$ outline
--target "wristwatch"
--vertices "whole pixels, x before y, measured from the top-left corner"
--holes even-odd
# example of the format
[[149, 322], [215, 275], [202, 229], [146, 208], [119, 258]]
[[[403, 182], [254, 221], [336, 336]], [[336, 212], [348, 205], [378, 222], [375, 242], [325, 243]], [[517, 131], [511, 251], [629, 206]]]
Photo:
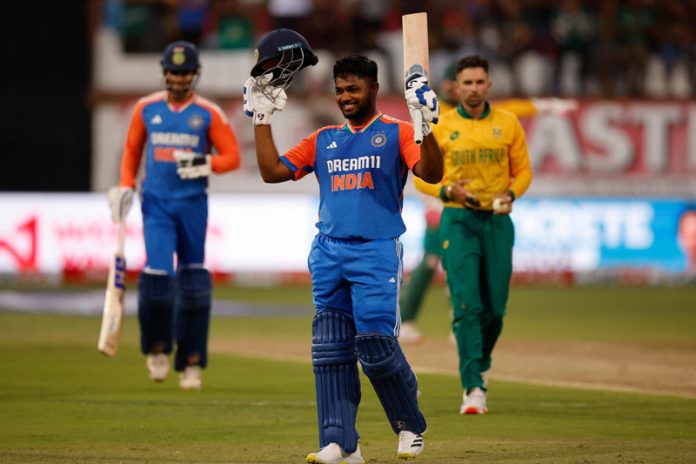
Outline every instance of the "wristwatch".
[[452, 185], [445, 185], [441, 187], [440, 196], [441, 200], [446, 201], [451, 201], [452, 187]]

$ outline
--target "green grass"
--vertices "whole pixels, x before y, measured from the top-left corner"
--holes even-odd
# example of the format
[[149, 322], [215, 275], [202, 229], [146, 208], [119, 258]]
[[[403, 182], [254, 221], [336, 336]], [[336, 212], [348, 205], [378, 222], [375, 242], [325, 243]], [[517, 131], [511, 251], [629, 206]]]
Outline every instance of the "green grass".
[[[664, 288], [622, 288], [602, 287], [568, 288], [553, 287], [545, 288], [513, 286], [511, 290], [505, 321], [504, 335], [505, 339], [556, 340], [574, 340], [618, 342], [686, 343], [696, 350], [696, 288], [690, 287]], [[427, 294], [418, 322], [426, 334], [446, 336], [449, 330], [449, 302], [442, 287], [434, 286]]]
[[[304, 456], [317, 447], [313, 378], [310, 365], [213, 354], [202, 392], [180, 392], [173, 376], [161, 385], [147, 380], [143, 359], [137, 348], [137, 321], [127, 317], [122, 346], [116, 358], [106, 359], [96, 352], [99, 318], [0, 312], [0, 463], [281, 463], [304, 462]], [[493, 380], [492, 413], [480, 417], [458, 416], [460, 382], [453, 376], [418, 375], [423, 393], [421, 402], [429, 423], [425, 452], [416, 463], [558, 463], [579, 464], [630, 463], [696, 463], [696, 399], [545, 387]], [[696, 305], [695, 289], [543, 289], [513, 288], [504, 336], [517, 339], [594, 339], [603, 341], [667, 343], [675, 340], [693, 349]], [[259, 354], [265, 343], [282, 344], [286, 338], [309, 340], [309, 317], [283, 318], [215, 318], [211, 339], [259, 336]], [[396, 441], [368, 382], [363, 378], [363, 400], [358, 419], [363, 454], [371, 464], [394, 462]], [[282, 289], [216, 289], [216, 296], [251, 301], [280, 301], [291, 304], [312, 304], [307, 288]], [[426, 333], [447, 332], [447, 302], [439, 288], [431, 290], [421, 322]]]

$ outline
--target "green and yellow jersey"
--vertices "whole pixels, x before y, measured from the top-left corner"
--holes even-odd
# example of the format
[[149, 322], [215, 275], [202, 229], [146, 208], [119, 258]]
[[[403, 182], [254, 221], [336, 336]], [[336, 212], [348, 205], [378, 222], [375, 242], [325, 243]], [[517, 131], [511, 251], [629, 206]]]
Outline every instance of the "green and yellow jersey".
[[[466, 188], [476, 195], [481, 203], [481, 209], [491, 210], [493, 196], [510, 189], [516, 198], [522, 196], [530, 185], [532, 176], [525, 135], [519, 120], [513, 113], [490, 105], [486, 102], [486, 108], [480, 119], [474, 119], [460, 106], [441, 115], [438, 124], [433, 127], [433, 133], [445, 156], [444, 180], [437, 184], [429, 184], [415, 177], [415, 184], [417, 189], [430, 195], [439, 197], [442, 186], [456, 183], [460, 181], [467, 181]], [[460, 203], [446, 202], [445, 207], [463, 207]]]

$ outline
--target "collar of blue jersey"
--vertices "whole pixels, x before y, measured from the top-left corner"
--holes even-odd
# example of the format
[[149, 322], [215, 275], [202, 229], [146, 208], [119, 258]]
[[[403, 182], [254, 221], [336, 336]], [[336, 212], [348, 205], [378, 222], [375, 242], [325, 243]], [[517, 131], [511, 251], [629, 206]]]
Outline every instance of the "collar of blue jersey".
[[366, 123], [362, 125], [358, 126], [351, 126], [349, 121], [346, 122], [345, 128], [352, 133], [358, 133], [363, 132], [371, 125], [382, 116], [382, 112], [378, 112], [377, 114]]
[[176, 112], [182, 112], [192, 104], [195, 100], [197, 96], [194, 91], [190, 98], [183, 102], [179, 103], [174, 102], [169, 99], [169, 93], [166, 94], [166, 101], [167, 105], [171, 111]]
[[[463, 117], [467, 119], [475, 119], [469, 114], [468, 114], [461, 103], [460, 102], [457, 109], [459, 114]], [[480, 117], [477, 119], [483, 119], [487, 117], [490, 113], [491, 107], [490, 109], [490, 105], [488, 101], [486, 101], [484, 110]]]

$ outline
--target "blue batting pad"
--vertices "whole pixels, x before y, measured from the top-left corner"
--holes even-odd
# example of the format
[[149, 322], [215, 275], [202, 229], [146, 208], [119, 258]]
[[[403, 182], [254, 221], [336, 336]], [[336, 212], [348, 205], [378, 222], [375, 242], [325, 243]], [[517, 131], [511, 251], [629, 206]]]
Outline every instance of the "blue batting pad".
[[320, 448], [334, 442], [339, 444], [346, 452], [356, 451], [359, 435], [355, 427], [357, 412], [361, 397], [359, 374], [357, 367], [357, 358], [354, 347], [355, 327], [352, 318], [344, 312], [333, 310], [324, 310], [315, 315], [312, 327], [312, 358], [315, 380], [318, 415]]
[[197, 354], [200, 360], [199, 365], [205, 368], [207, 364], [207, 346], [211, 306], [211, 299], [212, 287], [210, 273], [204, 268], [184, 268], [177, 271], [178, 295], [176, 302], [175, 316], [175, 336], [177, 343], [177, 349], [174, 365], [176, 371], [183, 371], [188, 364], [189, 355]]
[[402, 351], [395, 337], [377, 334], [362, 334], [356, 336], [355, 341], [358, 356], [365, 374], [370, 380], [380, 400], [395, 433], [406, 430], [415, 433], [423, 433], [426, 428], [426, 422], [419, 408], [417, 400], [417, 380]]
[[154, 344], [162, 344], [165, 353], [169, 354], [172, 350], [172, 320], [175, 292], [175, 283], [173, 278], [167, 275], [150, 274], [143, 271], [140, 276], [138, 284], [138, 315], [141, 331], [141, 350], [143, 354], [152, 353]]

